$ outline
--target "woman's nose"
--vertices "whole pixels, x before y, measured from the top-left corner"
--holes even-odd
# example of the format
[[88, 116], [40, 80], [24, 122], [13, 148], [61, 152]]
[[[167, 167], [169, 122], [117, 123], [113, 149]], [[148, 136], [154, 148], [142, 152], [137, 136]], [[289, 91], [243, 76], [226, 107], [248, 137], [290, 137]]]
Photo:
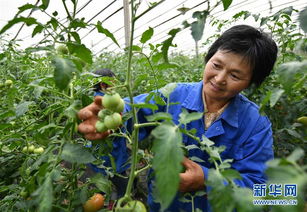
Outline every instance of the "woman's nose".
[[224, 71], [219, 72], [215, 77], [215, 80], [217, 84], [226, 84], [226, 75]]

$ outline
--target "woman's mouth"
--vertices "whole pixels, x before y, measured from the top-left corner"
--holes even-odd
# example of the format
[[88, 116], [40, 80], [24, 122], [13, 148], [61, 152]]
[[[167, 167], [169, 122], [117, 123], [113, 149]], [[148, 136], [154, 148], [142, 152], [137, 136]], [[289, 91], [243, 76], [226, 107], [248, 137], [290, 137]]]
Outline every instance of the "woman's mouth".
[[210, 80], [211, 87], [212, 87], [214, 91], [223, 91], [224, 89], [217, 85], [211, 81]]

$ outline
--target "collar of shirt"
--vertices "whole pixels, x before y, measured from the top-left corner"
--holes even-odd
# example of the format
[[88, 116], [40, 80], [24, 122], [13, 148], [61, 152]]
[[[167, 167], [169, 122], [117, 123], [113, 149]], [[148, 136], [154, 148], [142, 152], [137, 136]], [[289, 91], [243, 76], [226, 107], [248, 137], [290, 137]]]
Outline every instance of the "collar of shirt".
[[[204, 105], [202, 97], [203, 83], [203, 81], [199, 81], [201, 82], [196, 83], [189, 92], [182, 104], [183, 107], [187, 109], [199, 112], [204, 113]], [[239, 112], [239, 104], [241, 100], [241, 96], [242, 95], [238, 94], [231, 100], [229, 104], [225, 110], [221, 115], [219, 119], [223, 119], [224, 120], [230, 125], [234, 127], [238, 128]]]

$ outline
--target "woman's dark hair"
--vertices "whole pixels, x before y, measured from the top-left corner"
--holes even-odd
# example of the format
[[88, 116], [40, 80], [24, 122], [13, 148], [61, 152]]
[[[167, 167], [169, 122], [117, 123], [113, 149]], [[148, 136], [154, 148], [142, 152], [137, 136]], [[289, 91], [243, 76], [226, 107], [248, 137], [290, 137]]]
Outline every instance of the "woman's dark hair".
[[[102, 69], [100, 69], [95, 71], [94, 74], [98, 76], [96, 77], [115, 77], [115, 75], [110, 69], [106, 68]], [[95, 92], [97, 92], [101, 90], [101, 85], [100, 87], [101, 82], [98, 83], [93, 86]]]
[[227, 30], [213, 43], [205, 57], [206, 64], [214, 54], [219, 50], [235, 53], [244, 56], [247, 60], [252, 69], [252, 78], [250, 84], [254, 84], [258, 86], [263, 82], [266, 77], [270, 74], [272, 70], [277, 57], [278, 50], [276, 44], [271, 37], [270, 37], [265, 33], [256, 29], [256, 28], [246, 25], [237, 25]]

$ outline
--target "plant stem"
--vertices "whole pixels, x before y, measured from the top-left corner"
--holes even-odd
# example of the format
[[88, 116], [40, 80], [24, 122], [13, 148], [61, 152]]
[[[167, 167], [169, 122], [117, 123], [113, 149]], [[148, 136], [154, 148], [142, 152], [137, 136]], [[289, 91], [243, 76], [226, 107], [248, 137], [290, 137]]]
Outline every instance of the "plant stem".
[[[132, 87], [131, 72], [132, 52], [133, 39], [135, 22], [134, 19], [134, 2], [133, 0], [130, 2], [131, 8], [131, 30], [128, 55], [128, 60], [126, 80], [125, 84], [127, 85], [127, 89], [132, 107], [133, 121], [132, 119], [133, 125], [138, 123], [136, 111], [136, 109], [133, 105], [134, 103], [133, 98]], [[137, 161], [138, 140], [138, 132], [139, 132], [138, 128], [133, 129], [132, 138], [132, 150], [131, 154], [132, 159], [131, 168], [130, 174], [127, 187], [126, 190], [125, 197], [130, 199], [132, 187], [135, 176], [135, 173]]]
[[133, 184], [133, 182], [135, 178], [137, 173], [136, 168], [138, 157], [137, 158], [138, 148], [138, 143], [139, 127], [145, 125], [138, 125], [137, 111], [135, 106], [134, 105], [133, 95], [132, 90], [132, 73], [131, 69], [132, 57], [133, 53], [132, 50], [134, 34], [135, 23], [138, 18], [139, 18], [164, 1], [166, 0], [161, 1], [144, 11], [143, 13], [136, 17], [135, 15], [134, 6], [134, 0], [130, 0], [131, 16], [131, 27], [129, 47], [128, 54], [128, 60], [126, 78], [125, 84], [129, 96], [131, 107], [132, 105], [132, 126], [138, 126], [133, 129], [131, 140], [132, 142], [132, 149], [131, 154], [132, 162], [131, 160], [130, 174], [127, 187], [126, 192], [124, 196], [123, 201], [131, 199], [131, 192]]
[[66, 12], [69, 20], [70, 20], [71, 22], [72, 18], [70, 14], [69, 11], [65, 2], [65, 0], [62, 0], [62, 2], [64, 6]]
[[191, 198], [192, 202], [191, 200], [192, 207], [191, 205], [192, 209], [192, 212], [194, 212], [195, 211], [194, 206], [194, 197], [195, 196], [191, 195]]
[[151, 122], [149, 123], [135, 124], [134, 125], [135, 128], [147, 127], [152, 126], [157, 126], [161, 124], [158, 122]]
[[155, 85], [157, 91], [158, 89], [158, 83], [156, 73], [153, 67], [149, 57], [145, 54], [142, 52], [136, 52], [134, 53], [138, 53], [142, 55], [147, 59], [148, 63], [149, 64], [152, 71], [155, 82]]
[[137, 170], [135, 174], [136, 174], [136, 176], [143, 171], [148, 169], [152, 167], [151, 166], [149, 163], [148, 165], [138, 170]]

